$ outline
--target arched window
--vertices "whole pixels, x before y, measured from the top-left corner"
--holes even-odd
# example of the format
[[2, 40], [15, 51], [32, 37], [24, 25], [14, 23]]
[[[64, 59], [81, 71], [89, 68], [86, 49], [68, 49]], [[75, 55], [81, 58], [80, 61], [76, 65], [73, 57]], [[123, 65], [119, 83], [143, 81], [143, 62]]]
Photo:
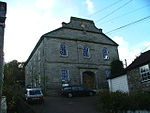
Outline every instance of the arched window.
[[67, 49], [66, 50], [66, 45], [65, 44], [61, 44], [60, 47], [60, 55], [63, 56], [68, 56]]
[[111, 72], [109, 70], [105, 70], [105, 75], [106, 77], [110, 77]]
[[89, 48], [88, 47], [84, 47], [83, 50], [83, 56], [87, 58], [91, 57], [90, 56]]
[[109, 52], [107, 48], [103, 48], [102, 52], [103, 56], [104, 61], [105, 60], [108, 60], [109, 58]]

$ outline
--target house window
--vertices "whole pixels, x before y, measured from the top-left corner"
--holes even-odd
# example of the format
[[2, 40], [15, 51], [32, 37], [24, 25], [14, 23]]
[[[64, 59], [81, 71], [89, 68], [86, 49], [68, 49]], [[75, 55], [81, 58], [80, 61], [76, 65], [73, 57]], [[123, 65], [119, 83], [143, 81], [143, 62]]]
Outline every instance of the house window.
[[67, 52], [66, 45], [62, 44], [60, 46], [60, 55], [63, 56], [68, 56]]
[[40, 53], [40, 51], [38, 51], [38, 60], [41, 60]]
[[105, 60], [108, 60], [109, 58], [109, 52], [107, 48], [103, 48], [102, 52], [103, 56], [104, 61]]
[[110, 77], [111, 72], [108, 70], [105, 71], [105, 76], [108, 77]]
[[61, 77], [62, 81], [69, 81], [69, 70], [64, 69], [62, 70], [61, 71]]
[[142, 81], [146, 81], [150, 80], [150, 72], [149, 65], [145, 65], [141, 67], [140, 68], [140, 73], [142, 80]]
[[90, 56], [89, 49], [88, 47], [84, 47], [83, 50], [83, 56], [87, 58], [91, 57]]

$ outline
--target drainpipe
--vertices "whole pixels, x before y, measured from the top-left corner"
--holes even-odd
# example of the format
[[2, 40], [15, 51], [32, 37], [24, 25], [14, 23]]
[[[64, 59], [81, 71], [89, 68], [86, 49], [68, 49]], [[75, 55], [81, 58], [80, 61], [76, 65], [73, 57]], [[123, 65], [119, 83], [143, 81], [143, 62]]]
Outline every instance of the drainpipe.
[[45, 43], [45, 37], [43, 37], [43, 54], [42, 52], [43, 56], [42, 58], [44, 59], [42, 59], [43, 65], [43, 75], [44, 81], [43, 79], [44, 90], [43, 88], [45, 94], [46, 92], [46, 77], [45, 72], [46, 64], [46, 60], [45, 47], [46, 46]]
[[0, 2], [0, 113], [1, 113], [2, 109], [1, 108], [2, 92], [3, 80], [4, 75], [3, 77], [3, 63], [4, 61], [3, 54], [4, 56], [3, 51], [3, 47], [4, 43], [3, 45], [4, 41], [4, 30], [5, 26], [6, 12], [7, 4], [4, 2]]

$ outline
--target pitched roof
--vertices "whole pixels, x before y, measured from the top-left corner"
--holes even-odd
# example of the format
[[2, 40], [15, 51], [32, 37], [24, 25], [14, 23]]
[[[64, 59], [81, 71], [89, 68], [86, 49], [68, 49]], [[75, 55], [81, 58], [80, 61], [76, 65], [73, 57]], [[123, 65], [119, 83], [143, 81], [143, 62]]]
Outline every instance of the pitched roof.
[[142, 66], [146, 64], [150, 63], [150, 50], [147, 51], [143, 53], [132, 62], [126, 69], [129, 70]]

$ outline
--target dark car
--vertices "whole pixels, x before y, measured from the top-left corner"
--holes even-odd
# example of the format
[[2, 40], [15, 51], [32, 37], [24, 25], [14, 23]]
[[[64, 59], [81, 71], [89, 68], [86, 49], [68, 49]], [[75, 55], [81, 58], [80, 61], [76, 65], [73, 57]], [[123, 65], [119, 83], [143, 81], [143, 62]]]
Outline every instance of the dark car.
[[96, 92], [92, 90], [78, 86], [69, 86], [62, 88], [61, 95], [62, 95], [66, 96], [70, 98], [74, 96], [92, 96], [96, 94]]

